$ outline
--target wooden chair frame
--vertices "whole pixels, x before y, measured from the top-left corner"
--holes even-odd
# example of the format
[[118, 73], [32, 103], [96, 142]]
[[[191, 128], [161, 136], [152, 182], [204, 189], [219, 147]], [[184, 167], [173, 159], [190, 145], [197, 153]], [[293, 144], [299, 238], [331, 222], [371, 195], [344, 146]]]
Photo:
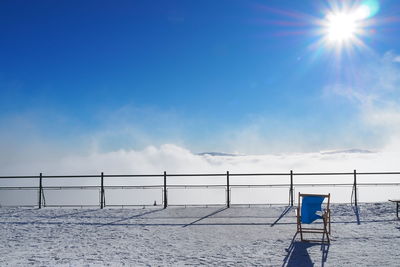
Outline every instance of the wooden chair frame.
[[[298, 206], [296, 211], [297, 223], [297, 233], [300, 233], [301, 241], [311, 242], [315, 242], [330, 243], [331, 227], [331, 217], [329, 205], [330, 205], [330, 194], [303, 194], [299, 193], [298, 200]], [[301, 212], [302, 198], [306, 196], [314, 196], [323, 197], [327, 200], [326, 204], [326, 208], [322, 211], [323, 228], [319, 228], [303, 227], [301, 221]], [[320, 240], [308, 239], [304, 239], [303, 234], [304, 233], [321, 233], [323, 234], [322, 241]], [[328, 241], [323, 241], [325, 240], [325, 236], [326, 234], [326, 240]]]

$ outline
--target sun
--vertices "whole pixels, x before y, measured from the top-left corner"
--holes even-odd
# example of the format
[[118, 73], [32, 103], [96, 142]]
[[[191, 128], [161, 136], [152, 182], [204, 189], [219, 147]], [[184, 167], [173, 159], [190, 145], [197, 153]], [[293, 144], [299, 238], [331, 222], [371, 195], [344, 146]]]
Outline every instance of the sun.
[[331, 42], [338, 43], [350, 42], [356, 38], [358, 34], [360, 34], [362, 27], [360, 23], [356, 14], [348, 13], [329, 14], [326, 19], [325, 32], [327, 41]]
[[352, 51], [352, 49], [358, 47], [367, 47], [362, 40], [364, 37], [368, 36], [368, 29], [371, 25], [370, 19], [379, 11], [379, 4], [378, 0], [363, 0], [350, 5], [351, 1], [341, 5], [334, 5], [325, 13], [325, 17], [320, 23], [323, 38], [321, 39], [323, 45], [334, 49], [338, 52], [342, 51], [343, 49]]

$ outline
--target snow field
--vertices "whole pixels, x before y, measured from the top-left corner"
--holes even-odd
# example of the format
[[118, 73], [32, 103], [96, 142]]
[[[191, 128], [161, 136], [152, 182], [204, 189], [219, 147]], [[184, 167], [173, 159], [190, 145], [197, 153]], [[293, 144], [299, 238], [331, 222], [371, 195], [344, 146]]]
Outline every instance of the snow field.
[[332, 204], [332, 241], [330, 245], [299, 242], [300, 236], [295, 236], [296, 228], [295, 213], [293, 207], [285, 215], [286, 206], [251, 207], [211, 207], [207, 208], [197, 207], [182, 208], [170, 207], [166, 209], [86, 209], [48, 208], [42, 209], [0, 208], [0, 266], [21, 266], [29, 265], [40, 266], [175, 266], [190, 265], [217, 266], [384, 266], [400, 266], [400, 220], [396, 219], [394, 203], [367, 203], [359, 205], [358, 213], [351, 205], [339, 204]]

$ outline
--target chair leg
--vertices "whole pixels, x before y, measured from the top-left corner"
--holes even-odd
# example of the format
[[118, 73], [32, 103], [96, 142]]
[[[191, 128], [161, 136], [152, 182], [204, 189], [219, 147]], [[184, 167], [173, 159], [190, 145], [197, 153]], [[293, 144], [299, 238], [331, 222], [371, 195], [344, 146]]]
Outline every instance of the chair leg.
[[303, 234], [301, 230], [300, 231], [300, 235], [302, 243], [304, 241], [303, 238]]
[[328, 234], [329, 233], [330, 236], [331, 234], [331, 217], [330, 212], [329, 210], [328, 217], [329, 230]]
[[299, 220], [301, 220], [299, 215], [299, 211], [298, 209], [296, 215], [297, 219], [297, 232], [301, 234], [300, 235], [301, 241], [303, 241], [303, 235], [301, 225], [301, 221]]
[[328, 245], [330, 243], [330, 239], [329, 234], [325, 226], [325, 231], [324, 232], [326, 236], [327, 240]]
[[[326, 216], [323, 216], [323, 222], [324, 226], [323, 235], [323, 240], [325, 235], [326, 235], [328, 245], [330, 242], [330, 236], [329, 238], [330, 233], [328, 231], [327, 224], [328, 220], [327, 220]], [[329, 226], [330, 228], [330, 225]]]
[[297, 223], [297, 233], [301, 233], [300, 234], [301, 241], [303, 241], [303, 237], [302, 232], [301, 224], [298, 218]]

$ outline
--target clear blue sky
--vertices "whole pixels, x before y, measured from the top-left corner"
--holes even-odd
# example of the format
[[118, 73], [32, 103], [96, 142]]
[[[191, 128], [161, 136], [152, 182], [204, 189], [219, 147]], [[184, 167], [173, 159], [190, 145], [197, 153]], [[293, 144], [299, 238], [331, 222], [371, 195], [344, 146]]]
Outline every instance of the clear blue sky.
[[[354, 47], [353, 52], [343, 51], [338, 54], [330, 47], [317, 42], [324, 37], [317, 33], [321, 28], [314, 21], [324, 18], [330, 6], [327, 1], [288, 0], [244, 1], [235, 0], [173, 1], [150, 0], [136, 1], [26, 1], [2, 0], [0, 4], [0, 112], [1, 131], [9, 133], [8, 139], [51, 140], [55, 142], [82, 142], [92, 135], [102, 137], [101, 146], [103, 150], [137, 149], [147, 145], [167, 143], [177, 143], [197, 152], [208, 150], [245, 151], [245, 138], [249, 137], [252, 147], [260, 147], [245, 152], [263, 153], [288, 150], [287, 145], [301, 143], [305, 146], [294, 146], [294, 150], [305, 150], [365, 146], [380, 134], [360, 124], [360, 106], [350, 99], [327, 92], [331, 85], [352, 85], [357, 69], [376, 62], [391, 50], [394, 54], [400, 45], [399, 23], [400, 5], [397, 0], [381, 0], [379, 10], [368, 27], [372, 34], [360, 37], [366, 48]], [[128, 134], [129, 129], [137, 134]]]

